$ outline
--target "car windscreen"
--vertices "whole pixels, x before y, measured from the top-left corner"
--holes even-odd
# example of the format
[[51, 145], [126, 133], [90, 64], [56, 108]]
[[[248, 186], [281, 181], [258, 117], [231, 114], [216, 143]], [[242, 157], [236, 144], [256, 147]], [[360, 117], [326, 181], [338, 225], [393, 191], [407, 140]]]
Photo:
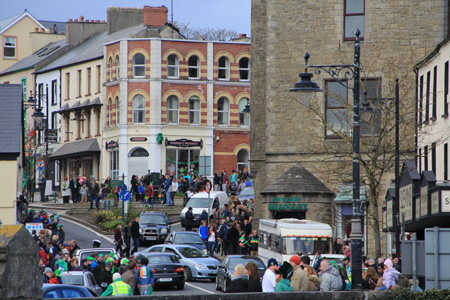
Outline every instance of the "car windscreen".
[[180, 263], [175, 255], [156, 255], [158, 256], [153, 255], [151, 256], [147, 256], [147, 258], [149, 262], [150, 265], [155, 264], [165, 264]]
[[228, 269], [229, 271], [233, 271], [236, 265], [237, 266], [239, 264], [245, 265], [250, 262], [253, 262], [257, 264], [259, 270], [263, 270], [265, 269], [264, 265], [260, 260], [249, 258], [231, 258], [228, 265]]
[[166, 225], [167, 223], [166, 217], [164, 215], [160, 215], [153, 214], [149, 215], [142, 215], [139, 220], [139, 224], [144, 225]]
[[[186, 207], [199, 208], [206, 208], [209, 206], [208, 203], [208, 198], [198, 198], [192, 197], [188, 202], [186, 205]], [[213, 200], [211, 199], [210, 199], [211, 201]]]
[[103, 254], [104, 256], [109, 254], [113, 251], [109, 250], [101, 250], [101, 248], [97, 248], [99, 249], [95, 251], [83, 251], [81, 254], [81, 259], [79, 260], [81, 264], [82, 259], [90, 257], [91, 256], [92, 258], [94, 253]]
[[283, 237], [283, 253], [288, 255], [292, 255], [296, 254], [301, 251], [305, 255], [312, 255], [318, 251], [321, 253], [329, 253], [328, 244], [329, 238], [310, 237], [294, 236], [290, 236], [286, 237]]
[[203, 242], [201, 238], [198, 234], [176, 234], [174, 240], [174, 244], [196, 244], [200, 245], [204, 243]]
[[63, 284], [74, 285], [83, 286], [83, 276], [82, 274], [78, 275], [66, 274], [62, 273], [62, 280]]
[[245, 187], [239, 195], [244, 196], [250, 196], [254, 195], [254, 188], [252, 187], [247, 187], [246, 189]]
[[188, 258], [200, 258], [209, 257], [201, 251], [196, 248], [181, 247], [177, 247], [178, 251], [185, 257]]

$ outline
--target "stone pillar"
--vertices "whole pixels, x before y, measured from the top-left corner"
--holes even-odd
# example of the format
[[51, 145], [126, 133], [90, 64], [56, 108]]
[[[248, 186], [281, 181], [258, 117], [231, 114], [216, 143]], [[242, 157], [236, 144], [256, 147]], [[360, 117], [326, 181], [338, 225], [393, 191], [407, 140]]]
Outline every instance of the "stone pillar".
[[0, 268], [1, 280], [0, 299], [43, 299], [42, 288], [43, 281], [39, 266], [39, 249], [35, 241], [24, 225], [5, 225], [0, 227]]

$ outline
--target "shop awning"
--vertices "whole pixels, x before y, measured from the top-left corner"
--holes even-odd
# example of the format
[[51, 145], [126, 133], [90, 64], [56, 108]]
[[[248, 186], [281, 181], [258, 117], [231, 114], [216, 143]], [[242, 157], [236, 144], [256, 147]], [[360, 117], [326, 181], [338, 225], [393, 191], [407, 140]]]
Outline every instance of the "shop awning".
[[72, 157], [76, 157], [88, 155], [99, 154], [100, 152], [100, 148], [98, 143], [96, 139], [91, 139], [87, 140], [67, 143], [60, 148], [52, 154], [50, 155], [49, 160], [60, 160], [66, 158]]
[[[341, 185], [341, 186], [334, 201], [336, 203], [352, 203], [353, 199], [353, 187], [352, 183], [345, 183]], [[361, 187], [360, 185], [360, 200], [365, 202], [366, 198], [366, 186], [362, 185]]]

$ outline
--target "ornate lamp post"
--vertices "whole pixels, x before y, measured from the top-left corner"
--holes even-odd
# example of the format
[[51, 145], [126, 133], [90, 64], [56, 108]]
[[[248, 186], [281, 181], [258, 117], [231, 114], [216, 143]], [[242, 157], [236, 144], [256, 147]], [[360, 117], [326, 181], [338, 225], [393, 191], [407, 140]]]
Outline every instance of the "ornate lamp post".
[[[360, 182], [360, 124], [359, 120], [360, 108], [360, 42], [359, 38], [360, 34], [359, 28], [355, 33], [356, 38], [354, 45], [354, 63], [346, 65], [308, 65], [309, 53], [305, 54], [306, 67], [305, 72], [299, 74], [300, 79], [290, 91], [299, 92], [299, 101], [303, 106], [308, 106], [311, 102], [315, 92], [322, 91], [315, 82], [311, 81], [313, 74], [307, 72], [308, 67], [316, 69], [316, 73], [319, 74], [323, 71], [339, 82], [344, 87], [353, 91], [353, 187], [353, 210], [351, 241], [352, 284], [352, 289], [357, 290], [362, 290], [362, 240], [363, 236], [361, 228], [361, 215]], [[353, 80], [353, 87], [349, 87], [342, 81], [342, 77], [347, 81]]]

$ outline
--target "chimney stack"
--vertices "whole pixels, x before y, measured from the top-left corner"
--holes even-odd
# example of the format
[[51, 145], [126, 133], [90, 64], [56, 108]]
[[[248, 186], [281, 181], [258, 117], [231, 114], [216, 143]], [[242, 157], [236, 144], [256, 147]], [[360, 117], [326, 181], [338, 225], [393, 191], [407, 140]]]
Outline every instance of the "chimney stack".
[[159, 7], [156, 7], [144, 6], [144, 24], [147, 26], [161, 26], [165, 25], [168, 21], [168, 8], [163, 6]]

